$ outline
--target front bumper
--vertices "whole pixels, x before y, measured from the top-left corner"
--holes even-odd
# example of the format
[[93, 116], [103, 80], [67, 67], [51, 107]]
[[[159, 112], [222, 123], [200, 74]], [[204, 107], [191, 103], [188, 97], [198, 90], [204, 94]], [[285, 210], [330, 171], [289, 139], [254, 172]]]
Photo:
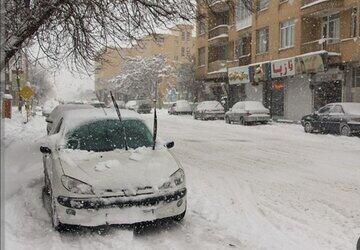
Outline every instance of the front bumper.
[[59, 220], [61, 223], [68, 224], [86, 226], [96, 226], [108, 224], [132, 224], [140, 222], [152, 221], [175, 216], [183, 213], [186, 209], [186, 190], [185, 188], [169, 195], [155, 196], [139, 199], [124, 197], [109, 197], [86, 199], [63, 197], [59, 196], [56, 203], [57, 207], [56, 207]]

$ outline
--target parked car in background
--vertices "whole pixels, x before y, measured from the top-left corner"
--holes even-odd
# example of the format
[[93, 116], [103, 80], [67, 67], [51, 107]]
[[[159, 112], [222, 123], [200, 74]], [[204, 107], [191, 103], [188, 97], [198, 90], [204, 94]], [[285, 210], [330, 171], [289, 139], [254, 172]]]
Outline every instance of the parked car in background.
[[338, 134], [346, 136], [349, 136], [353, 134], [360, 134], [360, 103], [331, 103], [321, 108], [316, 112], [312, 114], [304, 116], [301, 120], [301, 123], [304, 128], [305, 132], [310, 133], [314, 132], [329, 133]]
[[90, 102], [89, 104], [94, 107], [97, 108], [107, 108], [106, 104], [104, 103], [106, 102], [95, 101], [94, 102]]
[[94, 109], [94, 107], [88, 104], [61, 104], [56, 107], [55, 108], [46, 119], [47, 125], [47, 134], [50, 134], [53, 128], [54, 123], [57, 121], [58, 117], [62, 115], [62, 113], [69, 110], [84, 109]]
[[55, 107], [59, 105], [59, 102], [53, 99], [51, 99], [46, 101], [45, 101], [43, 105], [42, 106], [42, 115], [46, 117], [48, 117]]
[[237, 102], [229, 111], [225, 113], [225, 119], [226, 123], [230, 123], [234, 122], [239, 123], [243, 125], [245, 125], [249, 123], [254, 123], [259, 122], [264, 124], [268, 123], [270, 119], [269, 110], [270, 109], [265, 108], [261, 102], [253, 101], [244, 101], [240, 102]]
[[98, 109], [93, 109], [86, 113], [81, 110], [73, 110], [62, 113], [55, 124], [56, 130], [39, 149], [43, 155], [45, 185], [42, 191], [44, 206], [50, 215], [53, 227], [57, 230], [61, 230], [64, 224], [87, 226], [96, 226], [108, 224], [132, 224], [160, 219], [169, 218], [179, 221], [184, 218], [187, 205], [185, 175], [181, 165], [167, 149], [174, 146], [174, 142], [163, 143], [159, 142], [153, 151], [153, 136], [151, 131], [140, 117], [133, 112], [122, 112], [122, 121], [119, 120], [115, 111], [110, 109], [105, 113]]
[[130, 100], [132, 101], [128, 101], [125, 106], [127, 108], [125, 109], [133, 110], [139, 113], [150, 113], [152, 108], [151, 103], [151, 101], [147, 100]]
[[225, 112], [224, 108], [219, 101], [205, 101], [204, 102], [200, 102], [196, 107], [193, 112], [193, 115], [194, 119], [224, 119]]
[[178, 115], [179, 114], [192, 114], [192, 108], [188, 101], [184, 100], [179, 100], [172, 104], [168, 110], [168, 114]]

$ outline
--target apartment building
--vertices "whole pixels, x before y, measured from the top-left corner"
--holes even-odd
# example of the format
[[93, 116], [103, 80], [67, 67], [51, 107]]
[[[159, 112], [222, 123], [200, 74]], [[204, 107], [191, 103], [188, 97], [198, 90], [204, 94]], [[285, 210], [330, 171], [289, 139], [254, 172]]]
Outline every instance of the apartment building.
[[[195, 39], [193, 35], [193, 25], [183, 24], [179, 24], [170, 29], [165, 32], [146, 36], [134, 46], [126, 48], [109, 47], [101, 52], [101, 60], [96, 64], [95, 79], [95, 91], [101, 99], [105, 99], [108, 95], [108, 90], [109, 80], [121, 73], [122, 67], [127, 58], [136, 57], [151, 57], [157, 55], [163, 55], [166, 59], [169, 65], [176, 68], [185, 63], [189, 63], [192, 59], [195, 49]], [[162, 80], [164, 81], [159, 85], [159, 91], [162, 92], [161, 96], [164, 96], [169, 89], [176, 89], [177, 79], [175, 76], [170, 76]]]
[[242, 0], [233, 0], [227, 1], [215, 0], [210, 4], [206, 5], [198, 1], [198, 14], [196, 44], [196, 58], [197, 64], [196, 75], [199, 80], [205, 81], [205, 90], [209, 99], [220, 99], [226, 97], [230, 106], [238, 100], [255, 100], [262, 101], [270, 109], [273, 116], [285, 119], [298, 120], [305, 114], [309, 113], [327, 103], [339, 101], [349, 101], [360, 102], [360, 31], [359, 22], [360, 0], [262, 0], [252, 1], [252, 9], [247, 8]]

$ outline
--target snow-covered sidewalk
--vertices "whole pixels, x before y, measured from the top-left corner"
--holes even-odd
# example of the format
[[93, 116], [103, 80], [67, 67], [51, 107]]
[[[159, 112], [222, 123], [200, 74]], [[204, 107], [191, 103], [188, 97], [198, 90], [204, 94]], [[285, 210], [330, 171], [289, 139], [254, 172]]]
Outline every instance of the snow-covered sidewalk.
[[[142, 235], [134, 235], [131, 230], [117, 227], [110, 227], [100, 233], [85, 229], [73, 233], [59, 234], [52, 229], [50, 219], [42, 205], [41, 196], [41, 188], [43, 184], [42, 160], [39, 148], [41, 137], [45, 135], [45, 118], [37, 116], [26, 125], [21, 124], [20, 119], [6, 120], [5, 151], [6, 184], [5, 225], [6, 245], [7, 249], [167, 249], [341, 249], [354, 249], [360, 232], [360, 139], [356, 137], [351, 138], [329, 135], [305, 134], [300, 125], [278, 124], [255, 126], [228, 125], [223, 121], [197, 121], [188, 116], [172, 116], [159, 112], [159, 132], [162, 138], [171, 138], [175, 140], [174, 153], [182, 163], [186, 172], [189, 192], [187, 215], [181, 225], [176, 223], [158, 227]], [[145, 119], [152, 120], [152, 115], [145, 115]]]

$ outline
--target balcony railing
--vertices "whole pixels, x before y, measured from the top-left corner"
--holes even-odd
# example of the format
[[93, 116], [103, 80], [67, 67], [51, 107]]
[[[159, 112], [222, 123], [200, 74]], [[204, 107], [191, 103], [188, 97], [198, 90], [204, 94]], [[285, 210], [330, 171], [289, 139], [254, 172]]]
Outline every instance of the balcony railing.
[[340, 53], [340, 40], [338, 39], [329, 38], [327, 39], [321, 39], [309, 42], [306, 42], [302, 44], [302, 46], [301, 50], [303, 54], [306, 53], [318, 51], [325, 50], [329, 52], [333, 52]]
[[220, 12], [225, 11], [230, 9], [230, 4], [228, 0], [212, 0], [208, 1], [210, 9], [215, 12]]
[[210, 39], [223, 38], [227, 38], [228, 36], [228, 32], [229, 30], [228, 25], [225, 24], [221, 25], [220, 25], [210, 30], [208, 36], [209, 41]]
[[208, 67], [208, 73], [220, 73], [224, 72], [225, 74], [226, 70], [226, 60], [216, 60], [218, 61], [209, 62]]
[[244, 66], [250, 64], [251, 64], [251, 54], [245, 54], [247, 55], [243, 55], [238, 58], [239, 62], [239, 66]]
[[302, 0], [302, 5], [301, 9], [303, 10], [303, 15], [304, 13], [304, 12], [308, 14], [315, 12], [318, 12], [327, 11], [331, 9], [332, 10], [339, 8], [343, 6], [344, 0], [330, 0], [326, 1], [312, 0]]

